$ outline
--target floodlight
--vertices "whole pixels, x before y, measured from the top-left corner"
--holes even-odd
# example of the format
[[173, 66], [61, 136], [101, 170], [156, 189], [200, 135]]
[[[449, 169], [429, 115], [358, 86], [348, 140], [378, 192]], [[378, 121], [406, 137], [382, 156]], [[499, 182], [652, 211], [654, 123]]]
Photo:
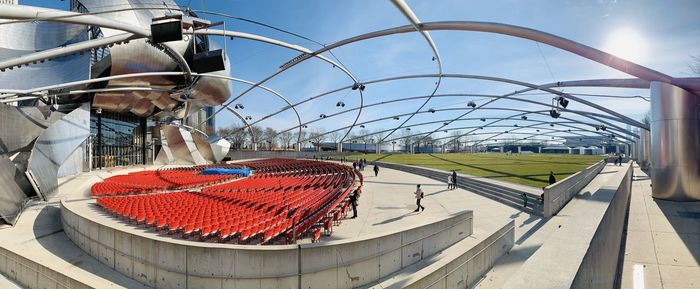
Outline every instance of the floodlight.
[[528, 119], [527, 116], [521, 116], [521, 119], [526, 120]]
[[559, 118], [561, 114], [557, 111], [557, 110], [553, 109], [549, 111], [550, 116], [553, 118]]
[[558, 99], [558, 103], [564, 108], [566, 108], [568, 106], [569, 102], [567, 99], [562, 96], [561, 95]]
[[469, 101], [467, 105], [470, 107], [475, 108], [476, 106], [475, 102], [473, 101]]

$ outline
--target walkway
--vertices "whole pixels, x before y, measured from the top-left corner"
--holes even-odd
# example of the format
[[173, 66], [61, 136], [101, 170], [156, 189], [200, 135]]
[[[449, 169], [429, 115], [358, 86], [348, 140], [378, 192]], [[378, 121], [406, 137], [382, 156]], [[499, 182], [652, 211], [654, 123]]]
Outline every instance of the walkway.
[[630, 203], [621, 288], [644, 288], [649, 289], [662, 288], [666, 289], [679, 288], [700, 288], [700, 202], [675, 202], [652, 199], [649, 177], [639, 167], [635, 166], [633, 185]]
[[[555, 216], [547, 220], [541, 220], [536, 226], [531, 235], [527, 236], [520, 235], [516, 233], [514, 246], [507, 256], [502, 257], [486, 275], [482, 281], [474, 288], [485, 289], [492, 289], [501, 288], [522, 266], [544, 243], [551, 233], [555, 232], [560, 225], [568, 220], [566, 216]], [[583, 194], [596, 191], [612, 177], [621, 168], [608, 163], [603, 169], [579, 194]]]
[[[367, 235], [427, 223], [431, 221], [445, 218], [451, 214], [465, 210], [474, 210], [474, 230], [475, 234], [492, 225], [500, 226], [515, 218], [516, 234], [516, 239], [524, 235], [529, 235], [532, 228], [542, 220], [540, 216], [528, 214], [490, 199], [462, 189], [448, 190], [445, 182], [436, 181], [428, 178], [391, 169], [381, 168], [378, 178], [374, 176], [370, 166], [363, 171], [364, 179], [363, 194], [359, 200], [358, 213], [358, 218], [343, 221], [341, 225], [334, 228], [333, 235], [322, 240], [343, 239]], [[421, 184], [425, 197], [421, 204], [426, 208], [424, 212], [414, 212], [416, 207], [414, 193], [416, 189], [416, 184]]]

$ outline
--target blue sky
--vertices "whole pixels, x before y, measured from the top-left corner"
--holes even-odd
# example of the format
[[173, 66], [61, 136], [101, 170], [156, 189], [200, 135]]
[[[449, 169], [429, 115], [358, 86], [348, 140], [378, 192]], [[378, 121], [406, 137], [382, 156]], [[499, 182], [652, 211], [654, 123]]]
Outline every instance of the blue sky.
[[[579, 1], [519, 1], [409, 0], [408, 3], [422, 22], [455, 20], [496, 22], [528, 27], [557, 35], [628, 58], [640, 64], [676, 77], [691, 77], [688, 67], [692, 55], [700, 55], [700, 1], [605, 0]], [[547, 45], [512, 37], [486, 33], [455, 31], [430, 32], [443, 58], [444, 72], [493, 76], [540, 84], [580, 79], [631, 77], [613, 69]], [[408, 24], [407, 19], [387, 0], [351, 1], [250, 1], [175, 1], [182, 6], [189, 5], [194, 9], [213, 10], [251, 19], [288, 30], [326, 44], [364, 33]], [[408, 33], [359, 42], [332, 51], [358, 79], [366, 80], [410, 74], [438, 73], [430, 48], [418, 33]], [[264, 84], [283, 94], [294, 102], [352, 83], [348, 77], [319, 60], [308, 60]], [[256, 82], [275, 72], [279, 66], [299, 54], [286, 49], [242, 39], [227, 42], [233, 76]], [[371, 85], [365, 90], [365, 103], [371, 103], [404, 97], [428, 95], [433, 90], [435, 79], [414, 79]], [[437, 93], [504, 94], [521, 88], [513, 85], [486, 81], [445, 79]], [[334, 105], [339, 101], [346, 102], [346, 108], [359, 105], [357, 92], [342, 91], [298, 107], [305, 120], [317, 119], [321, 113], [330, 114], [341, 110]], [[238, 101], [246, 106], [244, 114], [256, 119], [284, 107], [283, 103], [264, 91], [255, 90]], [[258, 34], [304, 46], [312, 50], [320, 48], [317, 44], [266, 28], [235, 20], [209, 17], [213, 21], [226, 20], [226, 29]], [[648, 110], [648, 103], [639, 99], [613, 99], [589, 97], [588, 99], [637, 119]], [[395, 114], [413, 112], [424, 100], [416, 100], [388, 106], [382, 106], [365, 110], [359, 120], [364, 121]], [[424, 108], [460, 108], [472, 99], [480, 104], [487, 100], [475, 97], [445, 97], [433, 100]], [[566, 88], [566, 92], [648, 96], [648, 90]], [[353, 112], [340, 117], [315, 122], [310, 128], [327, 130], [350, 124], [355, 116]], [[279, 129], [295, 125], [295, 115], [289, 111], [259, 124]], [[415, 116], [408, 124], [457, 117], [462, 111]], [[23, 4], [50, 7], [65, 7], [68, 1], [19, 1]], [[530, 105], [512, 101], [498, 101], [487, 107], [536, 108]], [[225, 111], [216, 117], [219, 127], [239, 122]], [[398, 121], [383, 121], [366, 126], [371, 131], [397, 125]], [[491, 116], [505, 116], [513, 112], [473, 112], [474, 117]], [[551, 102], [551, 95], [527, 95], [531, 100]], [[234, 83], [232, 95], [237, 95], [248, 87]], [[580, 104], [572, 102], [571, 109], [592, 110]], [[412, 130], [429, 131], [438, 125], [426, 125]], [[464, 121], [450, 126], [468, 126], [475, 123]]]

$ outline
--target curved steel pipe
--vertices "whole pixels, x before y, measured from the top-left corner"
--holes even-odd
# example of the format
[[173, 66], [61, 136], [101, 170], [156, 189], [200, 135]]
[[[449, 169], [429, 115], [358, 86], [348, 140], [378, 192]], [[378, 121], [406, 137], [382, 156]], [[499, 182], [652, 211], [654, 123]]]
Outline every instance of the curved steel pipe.
[[381, 143], [398, 129], [402, 127], [418, 112], [431, 100], [439, 88], [442, 80], [442, 65], [440, 55], [436, 45], [428, 32], [421, 29], [421, 22], [407, 4], [402, 0], [392, 0], [391, 2], [397, 7], [413, 26], [423, 37], [427, 42], [433, 52], [433, 59], [437, 61], [438, 69], [438, 79], [434, 89], [430, 95], [416, 111], [407, 118], [398, 126], [392, 130], [377, 143]]

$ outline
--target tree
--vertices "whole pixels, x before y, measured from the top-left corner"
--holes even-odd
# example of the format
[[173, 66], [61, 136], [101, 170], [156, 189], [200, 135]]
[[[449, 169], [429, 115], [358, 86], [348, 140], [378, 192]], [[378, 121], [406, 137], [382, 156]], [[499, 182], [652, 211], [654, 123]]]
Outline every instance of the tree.
[[268, 144], [268, 149], [271, 150], [273, 148], [278, 146], [277, 141], [277, 131], [272, 128], [268, 127], [264, 130], [263, 134], [263, 138]]
[[460, 145], [462, 138], [463, 131], [457, 130], [451, 132], [451, 137], [453, 140], [451, 141], [453, 146], [453, 150], [454, 152], [458, 152], [460, 148]]
[[402, 132], [400, 133], [401, 137], [400, 142], [405, 148], [406, 152], [408, 152], [410, 151], [410, 147], [412, 142], [411, 131], [405, 129], [400, 131]]
[[297, 140], [297, 139], [301, 140], [301, 143], [299, 143], [296, 145], [303, 146], [303, 142], [306, 141], [307, 132], [303, 130], [301, 131], [296, 131], [293, 133], [292, 134], [292, 140]]
[[294, 134], [290, 131], [287, 131], [280, 133], [278, 136], [281, 143], [284, 147], [284, 149], [289, 149], [292, 141], [294, 138]]
[[231, 125], [231, 126], [219, 128], [216, 134], [230, 142], [233, 149], [240, 149], [244, 146], [246, 139], [246, 134], [245, 127], [240, 126], [236, 125]]
[[263, 135], [264, 135], [264, 131], [261, 127], [253, 125], [248, 130], [251, 144], [256, 144], [258, 148], [260, 148], [264, 142]]
[[318, 145], [318, 149], [321, 150], [321, 144], [325, 139], [326, 138], [325, 131], [321, 129], [315, 129], [315, 130], [311, 132], [309, 137], [312, 141]]

